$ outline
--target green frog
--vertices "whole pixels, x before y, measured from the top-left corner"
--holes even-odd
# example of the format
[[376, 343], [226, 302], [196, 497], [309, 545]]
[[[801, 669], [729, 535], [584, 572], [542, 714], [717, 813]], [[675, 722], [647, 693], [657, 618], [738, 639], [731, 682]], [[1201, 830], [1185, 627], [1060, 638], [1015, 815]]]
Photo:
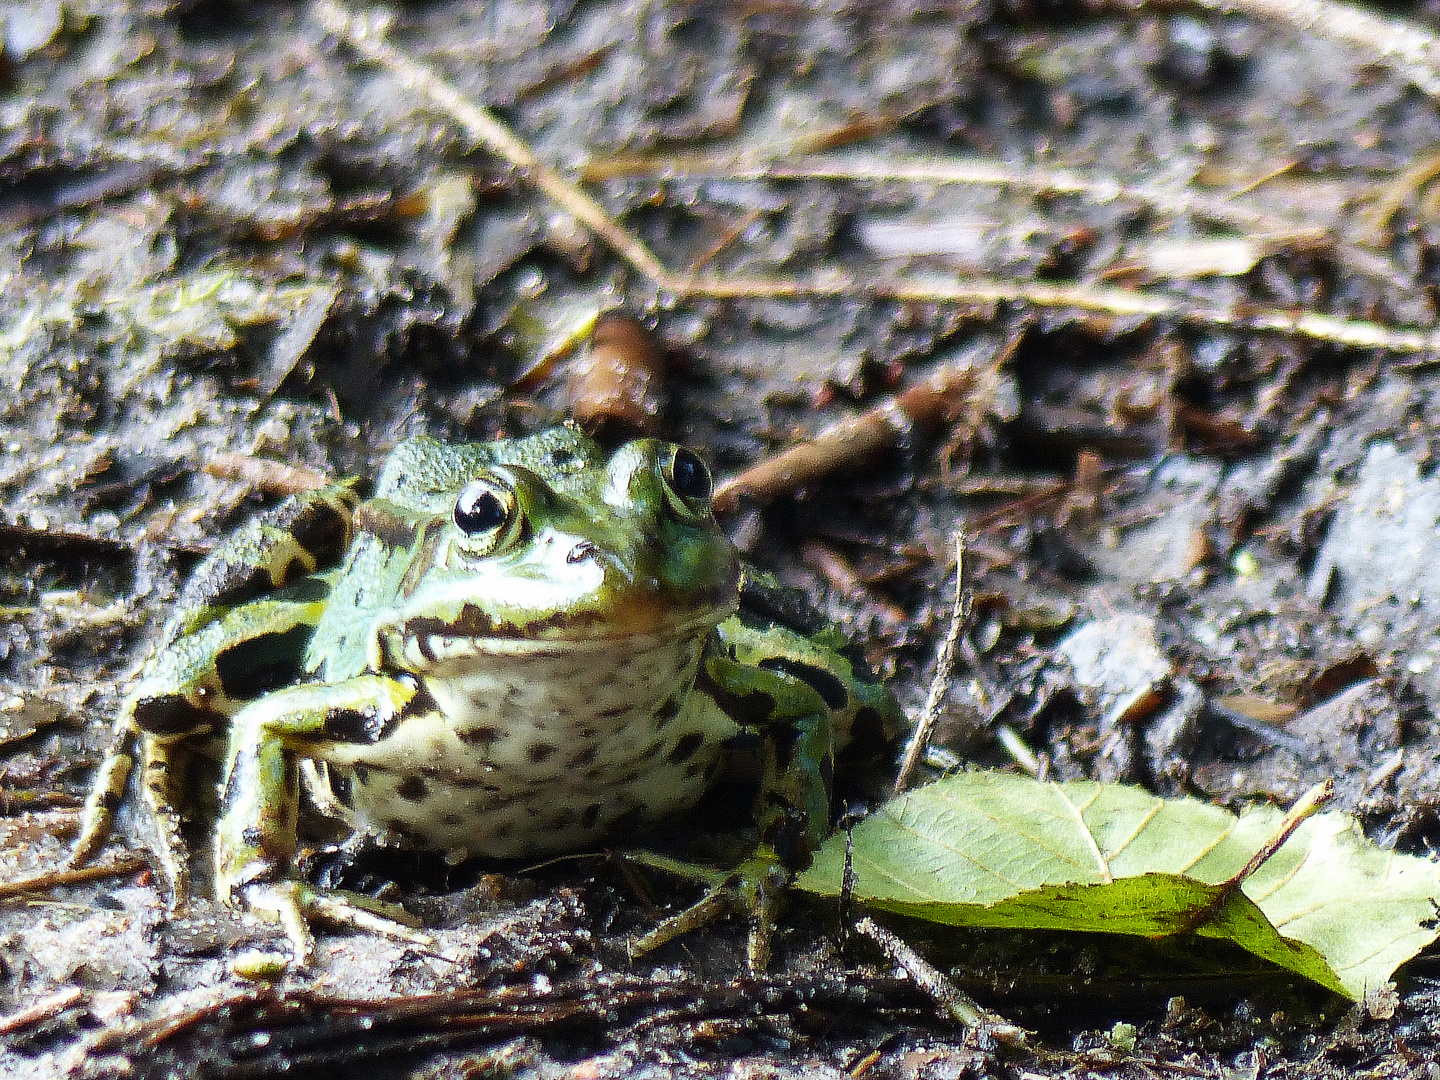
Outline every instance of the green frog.
[[427, 941], [401, 910], [363, 896], [313, 887], [296, 870], [297, 826], [303, 801], [359, 830], [450, 857], [535, 858], [620, 838], [693, 804], [704, 791], [727, 744], [745, 732], [762, 734], [757, 851], [689, 911], [665, 921], [638, 944], [647, 949], [736, 904], [753, 911], [750, 963], [764, 967], [773, 898], [828, 832], [834, 755], [856, 736], [888, 738], [900, 719], [897, 704], [831, 626], [787, 614], [771, 582], [744, 568], [710, 512], [710, 471], [693, 451], [655, 439], [632, 440], [609, 453], [580, 430], [564, 425], [528, 437], [459, 445], [413, 438], [391, 452], [368, 499], [351, 480], [291, 499], [240, 529], [198, 566], [117, 718], [110, 748], [95, 780], [70, 862], [89, 860], [107, 836], [132, 772], [152, 835], [152, 856], [174, 906], [190, 891], [176, 805], [182, 761], [223, 747], [213, 863], [214, 894], [226, 903], [279, 920], [300, 966], [313, 956], [312, 920]]

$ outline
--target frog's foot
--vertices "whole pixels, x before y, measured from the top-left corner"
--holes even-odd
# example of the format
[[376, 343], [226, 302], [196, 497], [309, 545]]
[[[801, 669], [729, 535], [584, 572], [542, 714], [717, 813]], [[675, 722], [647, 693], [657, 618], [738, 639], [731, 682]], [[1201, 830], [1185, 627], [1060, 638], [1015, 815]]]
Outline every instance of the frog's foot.
[[245, 907], [280, 924], [290, 942], [294, 965], [298, 968], [308, 967], [315, 958], [315, 941], [309, 925], [312, 920], [371, 933], [375, 933], [420, 945], [433, 945], [433, 938], [419, 930], [420, 922], [401, 908], [362, 895], [340, 891], [320, 891], [301, 881], [287, 880], [276, 882], [256, 883], [243, 888], [240, 893]]
[[642, 852], [628, 853], [630, 858], [645, 865], [694, 880], [698, 879], [711, 885], [704, 897], [687, 909], [662, 921], [653, 929], [630, 944], [629, 951], [633, 959], [731, 913], [748, 913], [751, 922], [747, 948], [747, 963], [752, 972], [763, 972], [768, 966], [771, 954], [771, 942], [782, 896], [793, 875], [773, 852], [763, 849], [728, 873], [718, 874], [711, 870]]

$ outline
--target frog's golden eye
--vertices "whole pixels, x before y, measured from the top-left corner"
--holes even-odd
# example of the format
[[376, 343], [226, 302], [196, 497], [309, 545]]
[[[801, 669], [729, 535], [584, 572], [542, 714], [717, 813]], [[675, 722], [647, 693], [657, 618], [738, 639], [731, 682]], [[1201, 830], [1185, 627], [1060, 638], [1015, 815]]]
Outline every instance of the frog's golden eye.
[[456, 525], [470, 537], [480, 537], [498, 533], [511, 521], [516, 511], [516, 503], [514, 491], [491, 480], [478, 479], [465, 486], [457, 499], [453, 514]]
[[690, 450], [677, 447], [661, 470], [669, 494], [679, 497], [668, 500], [677, 509], [688, 515], [704, 515], [708, 510], [708, 504], [712, 491], [712, 479], [709, 469], [701, 459]]

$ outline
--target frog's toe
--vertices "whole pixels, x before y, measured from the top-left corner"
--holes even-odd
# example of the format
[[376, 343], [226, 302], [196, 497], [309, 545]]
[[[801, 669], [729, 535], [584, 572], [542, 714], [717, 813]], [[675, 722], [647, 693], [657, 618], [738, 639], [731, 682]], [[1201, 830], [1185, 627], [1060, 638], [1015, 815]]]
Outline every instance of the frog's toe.
[[694, 905], [665, 920], [629, 945], [629, 952], [632, 958], [641, 956], [683, 935], [705, 926], [726, 914], [746, 913], [751, 921], [747, 952], [748, 965], [752, 971], [759, 972], [768, 967], [771, 953], [770, 944], [774, 931], [780, 900], [791, 879], [791, 873], [774, 854], [757, 853], [728, 874]]
[[364, 896], [342, 892], [322, 892], [298, 880], [250, 885], [243, 892], [246, 907], [279, 923], [290, 942], [294, 965], [298, 968], [308, 967], [315, 958], [315, 941], [309, 925], [312, 920], [382, 935], [421, 945], [433, 945], [433, 938], [418, 930], [418, 922], [401, 908]]

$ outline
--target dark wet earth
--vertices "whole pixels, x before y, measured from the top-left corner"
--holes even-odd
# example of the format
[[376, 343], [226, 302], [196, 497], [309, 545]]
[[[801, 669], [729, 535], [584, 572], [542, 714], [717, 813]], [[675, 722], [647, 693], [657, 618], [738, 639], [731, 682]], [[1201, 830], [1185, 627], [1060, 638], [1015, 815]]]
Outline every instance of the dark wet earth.
[[[0, 6], [0, 246], [0, 879], [20, 880], [59, 862], [121, 695], [191, 567], [222, 536], [298, 482], [372, 471], [402, 437], [477, 439], [536, 430], [586, 410], [621, 429], [563, 346], [598, 313], [623, 306], [661, 341], [663, 375], [642, 420], [732, 477], [798, 440], [916, 391], [886, 444], [762, 497], [740, 495], [721, 521], [739, 547], [845, 627], [915, 717], [950, 613], [957, 527], [974, 608], [933, 742], [982, 767], [1016, 769], [1022, 743], [1049, 777], [1125, 782], [1229, 805], [1290, 801], [1327, 776], [1374, 843], [1425, 856], [1440, 842], [1440, 495], [1436, 352], [1440, 118], [1425, 64], [1385, 54], [1400, 30], [1340, 38], [1333, 12], [1301, 29], [1268, 16], [1173, 5], [590, 2], [416, 3], [380, 10], [159, 0], [127, 6], [36, 2]], [[1030, 1051], [969, 1037], [864, 944], [839, 944], [833, 907], [792, 905], [767, 979], [743, 980], [744, 927], [726, 922], [632, 964], [623, 943], [695, 892], [597, 856], [530, 870], [316, 849], [310, 872], [398, 897], [436, 932], [431, 950], [371, 936], [323, 935], [315, 969], [268, 984], [236, 976], [233, 961], [272, 933], [207, 901], [171, 920], [144, 869], [0, 898], [0, 1072], [7, 1076], [809, 1076], [1440, 1077], [1440, 966], [1423, 953], [1363, 1009], [1217, 955], [1178, 978], [1170, 953], [1105, 937], [950, 934], [894, 923], [980, 1002], [1037, 1033]], [[599, 238], [585, 205], [559, 203], [542, 170], [476, 128], [479, 106], [563, 179], [581, 184], [615, 232]], [[742, 825], [743, 795], [677, 824], [656, 842], [703, 856], [719, 813]], [[1440, 35], [1434, 6], [1393, 5], [1407, 32]], [[973, 367], [958, 390], [935, 373]]]

